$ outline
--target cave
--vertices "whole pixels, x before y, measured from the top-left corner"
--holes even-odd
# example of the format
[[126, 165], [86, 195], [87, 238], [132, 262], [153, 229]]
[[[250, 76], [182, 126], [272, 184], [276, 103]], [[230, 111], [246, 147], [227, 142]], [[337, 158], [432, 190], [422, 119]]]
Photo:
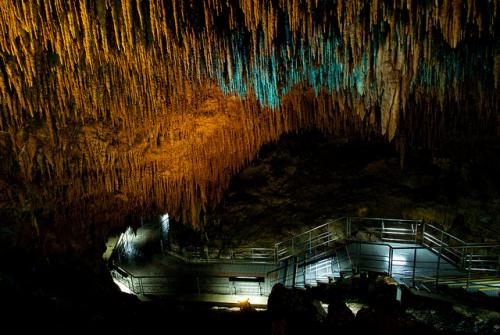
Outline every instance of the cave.
[[498, 0], [42, 0], [5, 0], [0, 3], [0, 280], [3, 327], [21, 333], [32, 329], [57, 333], [152, 332], [195, 333], [303, 334], [314, 332], [367, 332], [389, 334], [500, 334], [500, 17]]

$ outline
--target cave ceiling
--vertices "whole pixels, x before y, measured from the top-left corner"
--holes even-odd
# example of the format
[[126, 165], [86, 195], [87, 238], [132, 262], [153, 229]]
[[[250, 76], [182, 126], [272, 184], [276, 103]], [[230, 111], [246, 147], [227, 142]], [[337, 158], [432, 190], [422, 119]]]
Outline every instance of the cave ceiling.
[[0, 148], [1, 159], [0, 210], [33, 221], [48, 215], [58, 226], [80, 221], [95, 222], [121, 220], [128, 215], [167, 212], [184, 222], [197, 226], [202, 211], [218, 203], [232, 176], [253, 158], [264, 143], [277, 140], [284, 133], [316, 128], [324, 133], [342, 137], [379, 138], [408, 145], [433, 146], [456, 137], [499, 136], [498, 98], [500, 70], [498, 0], [374, 0], [370, 1], [326, 0], [84, 0], [1, 0], [0, 5]]

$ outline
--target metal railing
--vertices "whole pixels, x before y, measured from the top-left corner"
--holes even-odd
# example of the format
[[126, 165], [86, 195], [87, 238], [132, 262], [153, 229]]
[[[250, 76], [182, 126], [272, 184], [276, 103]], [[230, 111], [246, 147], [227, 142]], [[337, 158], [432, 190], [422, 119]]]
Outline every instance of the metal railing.
[[435, 252], [439, 253], [442, 257], [462, 270], [478, 272], [485, 272], [498, 273], [500, 270], [500, 255], [495, 245], [491, 245], [478, 243], [469, 243], [431, 224], [425, 224], [423, 232], [422, 245], [427, 247]]
[[111, 270], [112, 277], [117, 281], [129, 289], [134, 294], [168, 295], [197, 294], [242, 295], [268, 295], [270, 292], [270, 287], [268, 282], [264, 280], [249, 281], [245, 280], [240, 281], [226, 277], [204, 276], [167, 276], [163, 275], [153, 276], [136, 276], [121, 267], [115, 266]]
[[194, 248], [177, 252], [166, 250], [167, 253], [184, 261], [190, 263], [243, 263], [266, 264], [277, 264], [276, 250], [273, 248], [258, 248], [245, 247], [241, 248], [229, 248], [225, 249], [211, 248]]
[[494, 273], [500, 276], [500, 249], [498, 245], [484, 245], [478, 244], [476, 245], [472, 244], [468, 244], [464, 247], [463, 256], [463, 261], [462, 259], [463, 268], [470, 272], [470, 271], [479, 272], [485, 272]]
[[341, 237], [338, 233], [336, 226], [341, 225], [346, 218], [338, 218], [340, 219], [333, 220], [302, 233], [294, 236], [288, 239], [275, 244], [276, 253], [278, 262], [293, 256], [299, 255], [304, 253], [315, 254], [323, 252], [328, 248], [334, 245], [335, 241], [339, 240]]
[[279, 282], [283, 283], [286, 287], [295, 287], [302, 288], [308, 286], [314, 286], [321, 282], [325, 283], [343, 276], [348, 273], [352, 273], [352, 266], [350, 257], [346, 245], [324, 253], [312, 255], [307, 253], [301, 256], [295, 256], [289, 257], [281, 262], [281, 266], [267, 273], [268, 282], [271, 287], [275, 284]]
[[[333, 246], [341, 237], [352, 238], [359, 232], [367, 233], [371, 237], [385, 241], [412, 243], [416, 243], [419, 237], [422, 224], [421, 220], [392, 219], [378, 218], [342, 217], [335, 220], [331, 220], [324, 224], [292, 237], [275, 245], [277, 257], [278, 261], [304, 253], [315, 254], [322, 252], [327, 248]], [[339, 232], [339, 228], [345, 227], [344, 232]]]
[[[447, 280], [453, 275], [465, 278], [465, 286], [470, 287], [474, 282], [476, 287], [479, 283], [473, 281], [473, 277], [480, 273], [492, 275], [500, 275], [500, 254], [498, 245], [489, 245], [468, 243], [457, 237], [431, 224], [425, 223], [420, 220], [344, 217], [329, 222], [276, 244], [277, 259], [281, 261], [293, 258], [295, 269], [287, 262], [283, 280], [289, 286], [293, 286], [302, 280], [300, 276], [304, 276], [303, 282], [307, 283], [307, 272], [304, 265], [308, 258], [314, 260], [314, 256], [326, 255], [324, 247], [330, 248], [334, 245], [342, 234], [334, 235], [333, 230], [334, 226], [338, 229], [339, 224], [345, 224], [345, 233], [348, 243], [358, 247], [347, 249], [347, 257], [351, 257], [353, 268], [357, 270], [384, 272], [402, 280], [409, 280], [414, 284], [419, 281], [431, 281], [437, 284]], [[419, 256], [430, 250], [436, 257], [431, 261], [422, 260]], [[378, 245], [378, 252], [372, 252], [363, 253], [363, 248], [367, 249], [366, 245]], [[279, 280], [277, 276], [278, 272], [273, 272], [274, 281]], [[368, 239], [360, 241], [351, 239], [361, 237]], [[299, 255], [304, 257], [302, 262], [298, 262]], [[410, 245], [388, 244], [396, 242]], [[403, 258], [401, 254], [410, 254]]]
[[468, 243], [461, 239], [431, 224], [426, 223], [423, 228], [422, 241], [422, 245], [423, 245], [440, 254], [444, 258], [455, 265], [460, 268], [464, 268], [466, 259], [465, 254], [466, 248], [461, 248], [457, 249], [453, 247], [463, 247], [468, 245]]
[[367, 233], [370, 237], [384, 241], [408, 243], [415, 243], [418, 241], [420, 230], [422, 226], [422, 220], [393, 219], [383, 218], [372, 218], [346, 217], [346, 234], [347, 238], [354, 238], [358, 232]]
[[[401, 281], [410, 282], [413, 287], [417, 281], [432, 282], [437, 285], [450, 282], [452, 277], [454, 282], [462, 282], [467, 289], [473, 285], [477, 288], [484, 287], [493, 287], [487, 283], [482, 283], [474, 279], [478, 274], [499, 276], [500, 272], [499, 256], [500, 252], [500, 245], [469, 245], [452, 247], [443, 245], [431, 249], [426, 246], [415, 245], [411, 246], [393, 246], [387, 243], [352, 240], [348, 242], [350, 247], [353, 266], [357, 271], [364, 271], [383, 272]], [[463, 267], [459, 268], [448, 259], [445, 250], [454, 255], [465, 255], [462, 261]], [[500, 291], [500, 281], [498, 286], [493, 286]], [[429, 257], [429, 253], [434, 256]]]
[[300, 261], [294, 256], [286, 259], [280, 267], [268, 272], [266, 276], [271, 287], [278, 283], [282, 283], [286, 287], [296, 287], [298, 280], [298, 273], [300, 269], [303, 269], [304, 265], [304, 261]]
[[[415, 220], [375, 218], [341, 217], [275, 244], [275, 248], [231, 248], [227, 249], [209, 248], [196, 248], [168, 253], [189, 263], [229, 263], [286, 264], [282, 267], [268, 273], [268, 279], [265, 284], [229, 282], [228, 278], [215, 280], [198, 277], [184, 278], [181, 283], [177, 277], [153, 276], [138, 276], [116, 269], [112, 271], [114, 278], [123, 283], [133, 292], [143, 294], [165, 294], [169, 286], [179, 290], [225, 294], [235, 294], [238, 290], [237, 286], [250, 286], [256, 291], [268, 293], [272, 284], [283, 280], [289, 286], [294, 286], [303, 279], [304, 286], [308, 283], [308, 271], [312, 271], [314, 263], [329, 258], [339, 261], [335, 246], [349, 244], [345, 257], [352, 269], [356, 270], [384, 272], [399, 279], [409, 281], [414, 285], [419, 281], [430, 281], [437, 284], [445, 282], [453, 275], [466, 276], [466, 288], [479, 283], [473, 280], [477, 273], [500, 275], [500, 254], [499, 245], [470, 244], [448, 233], [434, 225]], [[427, 261], [418, 258], [426, 252], [433, 252], [436, 256], [435, 260]], [[369, 252], [369, 245], [378, 246], [379, 252]], [[410, 244], [412, 245], [394, 245], [394, 242]], [[354, 240], [363, 237], [368, 241]], [[293, 264], [286, 260], [293, 260]]]

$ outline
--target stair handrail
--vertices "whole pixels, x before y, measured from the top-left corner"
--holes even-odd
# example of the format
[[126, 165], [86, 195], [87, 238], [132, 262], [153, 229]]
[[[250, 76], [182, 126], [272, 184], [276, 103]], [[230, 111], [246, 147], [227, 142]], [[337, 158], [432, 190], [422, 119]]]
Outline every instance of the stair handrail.
[[[313, 233], [319, 230], [346, 219], [346, 217], [341, 217], [336, 219], [327, 221], [326, 223], [320, 225], [301, 233], [295, 235], [289, 238], [276, 243], [275, 244], [276, 253], [278, 261], [280, 261], [294, 255], [298, 252], [303, 252], [305, 248], [296, 248], [302, 244], [306, 244], [306, 247], [312, 248]], [[285, 252], [285, 257], [279, 257], [284, 254], [282, 253]], [[329, 233], [329, 235], [333, 235], [333, 233]], [[307, 237], [305, 240], [303, 237]], [[290, 246], [290, 251], [288, 246]]]

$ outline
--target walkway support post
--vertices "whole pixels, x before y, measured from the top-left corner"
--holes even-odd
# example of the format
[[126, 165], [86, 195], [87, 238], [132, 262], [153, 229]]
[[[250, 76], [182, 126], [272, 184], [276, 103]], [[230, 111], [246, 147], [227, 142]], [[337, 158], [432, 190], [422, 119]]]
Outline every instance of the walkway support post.
[[435, 280], [436, 287], [439, 283], [439, 277], [440, 265], [442, 249], [442, 245], [440, 245], [439, 248], [438, 258], [437, 262], [436, 275], [436, 282]]
[[309, 253], [312, 254], [312, 233], [313, 232], [309, 231]]
[[296, 279], [298, 268], [298, 258], [297, 256], [293, 256], [293, 274], [292, 283], [292, 287], [295, 288], [296, 284]]
[[381, 228], [380, 233], [381, 231], [380, 238], [382, 241], [384, 238], [383, 239], [385, 227], [384, 222], [385, 221], [381, 220]]
[[472, 247], [469, 252], [469, 259], [467, 279], [466, 288], [468, 289], [470, 285], [471, 274], [472, 258]]
[[132, 276], [130, 276], [130, 280], [131, 284], [132, 292], [137, 293], [135, 289], [134, 281], [134, 277]]
[[[284, 285], [287, 286], [288, 279], [289, 273], [288, 275], [289, 262], [289, 258], [288, 258], [284, 260], [284, 279]], [[278, 281], [279, 279], [279, 272], [278, 274]]]
[[389, 276], [392, 276], [393, 260], [393, 248], [389, 246], [389, 257], [388, 272]]
[[138, 278], [139, 286], [139, 292], [140, 294], [144, 294], [143, 284], [142, 281], [142, 277], [140, 277]]
[[357, 247], [358, 245], [357, 249], [356, 264], [356, 273], [359, 273], [360, 253], [361, 255], [361, 243], [357, 242]]
[[467, 249], [469, 248], [462, 248], [461, 257], [460, 269], [463, 270], [466, 268], [467, 258]]
[[413, 261], [413, 265], [412, 282], [412, 286], [415, 287], [415, 278], [416, 270], [417, 254], [417, 248], [414, 249]]
[[306, 282], [307, 284], [306, 279], [306, 272], [307, 274], [306, 266], [304, 266], [303, 269], [303, 284], [305, 288], [306, 286]]
[[426, 246], [425, 245], [425, 234], [426, 228], [426, 224], [424, 221], [422, 231], [422, 245]]

